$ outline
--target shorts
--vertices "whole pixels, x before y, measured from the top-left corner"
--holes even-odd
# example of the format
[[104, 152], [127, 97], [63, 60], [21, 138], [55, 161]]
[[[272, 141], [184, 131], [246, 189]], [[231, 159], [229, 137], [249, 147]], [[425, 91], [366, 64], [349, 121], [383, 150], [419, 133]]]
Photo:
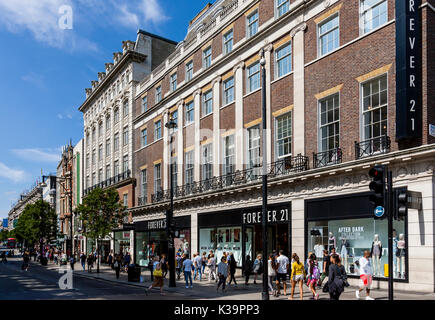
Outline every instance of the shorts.
[[298, 274], [300, 275], [294, 275], [292, 280], [297, 282], [305, 280], [304, 279], [304, 275], [302, 274]]
[[281, 279], [284, 283], [286, 281], [287, 275], [286, 273], [277, 273], [276, 277], [276, 281], [281, 281]]
[[310, 279], [310, 277], [307, 281], [307, 286], [310, 286], [310, 284], [313, 284], [314, 288], [316, 286], [318, 279]]
[[371, 275], [367, 275], [363, 274], [364, 275], [360, 275], [361, 282], [361, 286], [366, 288], [369, 289], [371, 288], [372, 282], [372, 277]]

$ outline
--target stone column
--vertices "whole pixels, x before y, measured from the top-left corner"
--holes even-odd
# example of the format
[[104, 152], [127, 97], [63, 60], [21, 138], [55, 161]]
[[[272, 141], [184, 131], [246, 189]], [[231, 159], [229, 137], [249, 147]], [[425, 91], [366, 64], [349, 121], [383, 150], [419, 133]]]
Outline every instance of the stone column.
[[183, 184], [183, 167], [184, 159], [183, 138], [184, 114], [184, 102], [180, 102], [178, 105], [178, 120], [177, 141], [177, 178], [178, 186], [184, 185]]
[[213, 176], [220, 176], [220, 165], [222, 161], [221, 157], [221, 148], [220, 125], [220, 104], [221, 90], [220, 88], [221, 78], [220, 76], [212, 81], [213, 93], [213, 164], [214, 162], [213, 169]]
[[301, 261], [305, 261], [306, 257], [304, 256], [305, 252], [304, 247], [304, 234], [305, 230], [304, 229], [305, 225], [304, 218], [304, 199], [300, 198], [298, 199], [294, 199], [291, 204], [292, 208], [291, 212], [292, 226], [291, 234], [292, 240], [292, 246], [291, 251], [297, 253]]
[[194, 92], [194, 139], [195, 137], [194, 146], [194, 181], [200, 181], [200, 145], [200, 139], [201, 141], [200, 132], [200, 121], [201, 99], [201, 90], [198, 90]]
[[194, 253], [198, 252], [199, 249], [198, 244], [199, 239], [198, 238], [198, 216], [197, 212], [192, 212], [190, 216], [191, 216], [191, 239], [190, 248], [191, 246], [190, 254], [191, 254], [190, 258], [192, 258]]
[[304, 89], [304, 32], [307, 26], [304, 22], [302, 24], [294, 28], [290, 34], [293, 39], [294, 61], [294, 98], [293, 121], [294, 125], [293, 136], [293, 154], [295, 155], [299, 154], [305, 155], [305, 146], [304, 142], [305, 126], [304, 128], [305, 120]]
[[235, 170], [243, 170], [243, 166], [245, 162], [244, 141], [243, 118], [243, 79], [244, 61], [236, 65], [233, 70], [235, 75], [235, 131], [236, 129], [235, 138]]

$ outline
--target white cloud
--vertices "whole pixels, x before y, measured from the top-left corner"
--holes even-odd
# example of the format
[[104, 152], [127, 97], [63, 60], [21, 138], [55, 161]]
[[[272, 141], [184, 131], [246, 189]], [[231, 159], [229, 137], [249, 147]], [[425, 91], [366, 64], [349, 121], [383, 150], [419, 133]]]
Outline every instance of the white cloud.
[[61, 148], [55, 149], [43, 149], [31, 148], [29, 149], [15, 149], [11, 150], [15, 155], [22, 159], [34, 162], [38, 162], [59, 163], [61, 156]]
[[168, 17], [164, 14], [164, 10], [163, 9], [160, 5], [157, 0], [142, 0], [141, 8], [146, 22], [149, 21], [155, 23], [159, 23], [164, 21], [168, 19]]
[[26, 175], [24, 171], [11, 168], [0, 162], [0, 177], [2, 177], [10, 180], [14, 182], [21, 182], [25, 180]]
[[45, 78], [41, 75], [36, 74], [32, 72], [29, 72], [31, 73], [22, 76], [21, 79], [22, 80], [30, 83], [40, 89], [45, 88], [44, 79]]

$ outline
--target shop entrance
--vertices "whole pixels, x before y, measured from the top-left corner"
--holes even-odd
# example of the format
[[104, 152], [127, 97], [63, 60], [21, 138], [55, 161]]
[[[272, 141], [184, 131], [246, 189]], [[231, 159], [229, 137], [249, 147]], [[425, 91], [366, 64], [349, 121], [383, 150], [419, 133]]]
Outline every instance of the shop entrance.
[[[268, 226], [268, 245], [267, 252], [270, 254], [274, 250], [278, 251], [283, 250], [285, 255], [289, 254], [289, 224], [275, 224], [277, 225]], [[245, 226], [245, 251], [244, 258], [249, 255], [253, 261], [258, 254], [263, 254], [262, 231], [262, 225], [257, 225], [253, 226]]]

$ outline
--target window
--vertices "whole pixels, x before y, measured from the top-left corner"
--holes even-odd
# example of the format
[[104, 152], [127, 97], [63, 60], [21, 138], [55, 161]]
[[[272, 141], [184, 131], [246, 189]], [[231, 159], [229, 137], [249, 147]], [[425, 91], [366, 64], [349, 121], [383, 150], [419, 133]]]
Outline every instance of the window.
[[123, 104], [123, 115], [124, 117], [128, 115], [129, 109], [129, 105], [128, 100], [125, 100]]
[[212, 90], [210, 90], [203, 94], [202, 117], [203, 116], [205, 116], [213, 112], [213, 94]]
[[107, 165], [106, 168], [106, 179], [110, 179], [111, 177], [111, 170], [110, 165]]
[[292, 130], [292, 124], [291, 113], [282, 116], [276, 119], [276, 136], [277, 154], [278, 158], [285, 157], [291, 155], [292, 151], [292, 144], [291, 140]]
[[96, 177], [96, 173], [94, 172], [92, 175], [92, 184], [94, 187], [97, 183]]
[[154, 131], [155, 139], [154, 139], [155, 141], [161, 138], [162, 137], [161, 126], [161, 120], [160, 120], [154, 123]]
[[98, 136], [101, 137], [103, 133], [103, 122], [101, 122], [103, 121], [99, 122], [98, 131]]
[[111, 126], [110, 116], [107, 116], [106, 119], [106, 131], [110, 130]]
[[114, 122], [115, 124], [119, 122], [119, 108], [115, 108], [114, 113]]
[[249, 169], [253, 169], [252, 172], [253, 175], [260, 175], [260, 129], [259, 125], [254, 127], [248, 129], [248, 167]]
[[248, 85], [247, 83], [248, 92], [251, 92], [259, 88], [260, 88], [260, 63], [258, 62], [247, 68], [248, 76]]
[[224, 105], [228, 104], [234, 101], [234, 77], [232, 77], [225, 81], [224, 80], [223, 87], [224, 92], [223, 97], [223, 101]]
[[105, 154], [106, 152], [106, 157], [110, 155], [110, 139], [107, 139], [106, 142], [106, 147]]
[[128, 144], [128, 139], [129, 141], [128, 132], [128, 127], [125, 127], [123, 130], [123, 146], [129, 145]]
[[162, 90], [161, 86], [158, 86], [156, 89], [156, 99], [155, 97], [156, 104], [160, 102], [162, 99], [162, 93], [161, 89]]
[[122, 88], [126, 87], [125, 86], [125, 78], [126, 77], [122, 76]]
[[387, 0], [361, 0], [361, 11], [360, 9], [361, 15], [360, 19], [361, 27], [364, 34], [386, 23], [388, 18], [387, 15]]
[[155, 193], [160, 192], [162, 191], [161, 180], [161, 164], [156, 164], [154, 167], [154, 191]]
[[339, 95], [338, 93], [319, 101], [319, 139], [320, 143], [319, 147], [319, 151], [322, 152], [328, 151], [339, 147]]
[[249, 16], [247, 18], [247, 38], [249, 38], [255, 35], [258, 31], [258, 10], [255, 10], [255, 12]]
[[194, 151], [190, 151], [190, 152], [185, 153], [185, 184], [188, 185], [193, 183], [194, 181]]
[[191, 61], [186, 63], [186, 82], [191, 80], [193, 76], [193, 61]]
[[185, 105], [185, 125], [187, 125], [193, 122], [194, 120], [194, 101], [191, 101], [191, 102]]
[[319, 55], [322, 56], [328, 53], [339, 47], [339, 20], [338, 13], [330, 18], [318, 25], [319, 45]]
[[128, 194], [123, 194], [123, 205], [124, 207], [128, 207]]
[[141, 171], [141, 195], [144, 199], [147, 195], [147, 170], [145, 169]]
[[114, 136], [114, 150], [115, 152], [119, 150], [119, 133], [116, 133]]
[[95, 143], [96, 139], [96, 130], [97, 129], [93, 128], [92, 133], [92, 143]]
[[170, 87], [171, 91], [175, 91], [177, 88], [177, 73], [175, 73], [170, 76]]
[[86, 156], [86, 168], [89, 168], [90, 162], [89, 164], [90, 158], [89, 152]]
[[223, 38], [224, 54], [226, 54], [230, 53], [233, 49], [233, 35], [234, 33], [232, 28], [231, 30], [224, 35]]
[[91, 187], [90, 182], [90, 178], [88, 175], [86, 178], [86, 186], [87, 188]]
[[103, 159], [103, 146], [101, 143], [99, 146], [98, 153], [98, 157], [99, 161], [102, 161]]
[[114, 174], [115, 176], [119, 175], [119, 162], [117, 159], [114, 163]]
[[363, 124], [363, 138], [366, 140], [379, 137], [387, 134], [387, 107], [388, 103], [387, 98], [387, 74], [366, 82], [362, 84]]
[[141, 132], [141, 146], [144, 147], [147, 145], [147, 129], [143, 129]]
[[123, 169], [122, 167], [123, 172], [127, 172], [129, 168], [128, 165], [128, 155], [127, 155], [123, 157]]
[[223, 168], [223, 173], [224, 175], [233, 173], [234, 171], [234, 135], [231, 135], [224, 138], [223, 149], [224, 147], [223, 157], [224, 155]]
[[142, 113], [146, 111], [147, 111], [148, 107], [148, 105], [147, 96], [146, 96], [142, 98]]
[[203, 68], [206, 69], [211, 66], [211, 57], [212, 51], [211, 47], [209, 47], [203, 51]]
[[101, 183], [103, 180], [103, 171], [101, 168], [98, 172], [98, 183]]
[[202, 180], [208, 180], [212, 178], [213, 176], [213, 167], [212, 144], [209, 144], [202, 146]]
[[276, 0], [277, 12], [278, 17], [280, 17], [285, 14], [285, 13], [289, 11], [290, 0]]
[[174, 128], [170, 130], [177, 131], [178, 127], [178, 110], [176, 110], [174, 111], [170, 114], [170, 119], [171, 117], [174, 122], [175, 122], [176, 126], [175, 128]]
[[177, 161], [177, 157], [172, 157], [171, 166], [172, 164], [172, 185], [174, 189], [178, 186], [178, 176]]
[[92, 165], [95, 165], [96, 161], [96, 151], [97, 150], [93, 149], [92, 154]]
[[276, 75], [278, 78], [283, 76], [291, 72], [292, 70], [292, 47], [290, 42], [277, 50], [276, 51], [275, 55], [276, 59]]

